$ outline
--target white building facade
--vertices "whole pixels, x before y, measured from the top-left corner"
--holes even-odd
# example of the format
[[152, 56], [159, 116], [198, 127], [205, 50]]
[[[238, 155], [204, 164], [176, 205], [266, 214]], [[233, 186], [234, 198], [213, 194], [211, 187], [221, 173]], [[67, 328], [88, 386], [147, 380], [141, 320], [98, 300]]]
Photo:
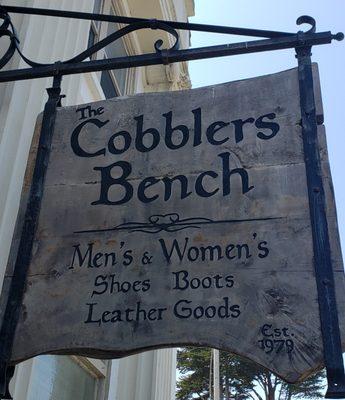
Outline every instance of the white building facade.
[[[176, 349], [163, 349], [112, 361], [95, 360], [83, 357], [51, 356], [40, 356], [18, 365], [10, 387], [14, 400], [169, 400], [175, 399]], [[18, 209], [25, 168], [36, 118], [42, 110], [47, 99], [45, 88], [50, 87], [52, 82], [50, 78], [0, 84], [0, 288], [2, 285]], [[62, 93], [66, 96], [62, 105], [82, 104], [106, 98], [143, 92], [184, 89], [191, 87], [186, 63], [179, 63], [173, 65], [144, 67], [132, 69], [69, 76], [63, 78]], [[81, 20], [12, 14], [11, 16], [20, 39], [20, 47], [26, 56], [37, 62], [53, 62], [70, 58], [119, 28], [116, 24], [90, 22]], [[184, 21], [194, 13], [194, 0], [5, 0], [1, 5], [14, 5], [140, 17]], [[153, 43], [161, 37], [167, 45], [175, 40], [163, 31], [140, 30], [127, 36], [98, 53], [95, 58], [100, 59], [153, 52]], [[189, 48], [189, 31], [180, 31], [180, 48]], [[12, 69], [28, 67], [16, 56], [6, 68]], [[0, 44], [0, 55], [6, 46]]]

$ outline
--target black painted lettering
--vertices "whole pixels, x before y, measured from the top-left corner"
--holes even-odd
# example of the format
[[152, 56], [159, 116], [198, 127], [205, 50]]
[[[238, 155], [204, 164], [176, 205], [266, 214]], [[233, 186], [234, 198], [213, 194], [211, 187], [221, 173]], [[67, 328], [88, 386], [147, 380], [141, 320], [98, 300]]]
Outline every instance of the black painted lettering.
[[167, 308], [158, 308], [157, 311], [158, 311], [158, 315], [157, 320], [162, 320], [162, 316], [163, 312], [167, 310]]
[[131, 309], [129, 308], [125, 310], [126, 320], [128, 322], [134, 321], [132, 320], [134, 319], [130, 318], [130, 314], [135, 311], [133, 310], [135, 309]]
[[273, 334], [271, 332], [272, 325], [270, 324], [266, 324], [262, 326], [261, 331], [262, 335], [266, 337], [273, 337]]
[[168, 177], [163, 177], [162, 180], [165, 186], [164, 199], [166, 202], [170, 199], [172, 192], [172, 185], [174, 181], [179, 181], [180, 183], [180, 196], [181, 200], [191, 195], [192, 191], [188, 191], [188, 180], [186, 176], [182, 175], [178, 175], [172, 178]]
[[201, 257], [202, 261], [208, 260], [212, 261], [217, 260], [217, 261], [223, 258], [221, 246], [217, 245], [213, 246], [200, 247], [201, 253]]
[[255, 120], [255, 119], [251, 117], [245, 120], [239, 119], [231, 121], [231, 122], [235, 127], [235, 139], [236, 143], [238, 143], [242, 141], [244, 137], [244, 135], [243, 128], [245, 124], [250, 124], [254, 122]]
[[102, 265], [102, 261], [101, 261], [103, 257], [103, 253], [96, 253], [93, 258], [93, 266], [97, 268], [101, 267]]
[[270, 113], [259, 117], [255, 122], [255, 126], [259, 129], [267, 129], [271, 130], [271, 133], [267, 135], [263, 132], [261, 132], [261, 131], [257, 133], [257, 137], [263, 140], [268, 140], [274, 137], [279, 132], [280, 128], [279, 124], [275, 122], [272, 122], [264, 121], [265, 117], [266, 118], [270, 120], [274, 120], [276, 118], [276, 114], [274, 113]]
[[81, 132], [83, 127], [88, 124], [92, 124], [98, 127], [99, 128], [101, 128], [106, 125], [109, 121], [110, 120], [107, 120], [103, 122], [97, 119], [89, 119], [79, 124], [72, 132], [70, 141], [71, 147], [73, 151], [77, 156], [82, 157], [95, 157], [101, 155], [105, 155], [106, 153], [106, 149], [104, 148], [100, 149], [97, 151], [93, 152], [87, 151], [81, 147], [79, 139], [79, 136]]
[[[133, 118], [137, 121], [136, 141], [135, 143], [136, 145], [136, 149], [141, 152], [145, 153], [150, 151], [157, 147], [160, 141], [160, 136], [159, 131], [153, 128], [149, 128], [145, 130], [143, 130], [143, 120], [144, 116], [142, 115], [141, 115]], [[147, 137], [151, 138], [151, 144], [144, 143], [144, 138], [148, 138]], [[146, 139], [146, 143], [149, 139]]]
[[223, 288], [224, 286], [219, 282], [222, 280], [222, 276], [218, 274], [213, 277], [215, 281], [215, 287], [219, 289], [219, 288]]
[[174, 306], [174, 311], [173, 309], [174, 315], [178, 318], [183, 319], [190, 318], [192, 314], [192, 311], [190, 307], [184, 307], [185, 304], [190, 304], [193, 302], [186, 300], [179, 300]]
[[74, 249], [71, 265], [70, 265], [69, 269], [73, 269], [76, 261], [76, 256], [78, 260], [78, 265], [79, 267], [83, 267], [87, 259], [87, 267], [91, 268], [93, 267], [92, 262], [92, 255], [94, 243], [90, 243], [87, 245], [87, 249], [84, 255], [83, 256], [80, 250], [80, 244], [72, 246]]
[[[108, 142], [108, 148], [110, 153], [117, 155], [117, 154], [121, 154], [128, 150], [131, 144], [131, 139], [132, 141], [130, 134], [126, 131], [120, 131], [111, 136]], [[123, 143], [121, 148], [116, 147], [115, 143], [119, 144], [121, 137]]]
[[201, 112], [201, 108], [197, 108], [197, 109], [192, 110], [192, 112], [194, 116], [194, 132], [193, 147], [195, 147], [201, 144], [202, 142], [202, 125]]
[[109, 315], [113, 314], [112, 313], [108, 311], [104, 311], [102, 314], [102, 319], [101, 317], [102, 323], [104, 323], [111, 322], [111, 318], [107, 319], [106, 317]]
[[169, 252], [164, 239], [159, 239], [163, 253], [164, 256], [168, 263], [171, 263], [171, 259], [174, 253], [176, 253], [180, 261], [182, 261], [184, 257], [186, 250], [188, 244], [189, 238], [185, 238], [185, 242], [182, 251], [180, 248], [179, 242], [175, 239], [174, 238], [173, 243], [169, 250]]
[[206, 190], [203, 184], [203, 179], [207, 176], [211, 177], [212, 178], [217, 178], [218, 176], [217, 172], [211, 171], [205, 171], [198, 176], [196, 180], [195, 186], [195, 190], [197, 194], [201, 197], [207, 197], [205, 198], [212, 196], [219, 191], [219, 187], [210, 192], [206, 191]]
[[107, 276], [102, 275], [98, 275], [95, 279], [94, 283], [94, 287], [96, 288], [100, 288], [98, 287], [102, 288], [97, 290], [95, 289], [93, 291], [91, 297], [92, 297], [95, 295], [100, 295], [104, 294], [107, 290], [108, 289]]
[[94, 116], [102, 115], [104, 112], [104, 108], [102, 107], [100, 107], [95, 110], [89, 105], [87, 106], [78, 108], [76, 111], [77, 113], [80, 112], [80, 120], [87, 119], [85, 118], [90, 118]]
[[198, 278], [192, 278], [190, 282], [190, 287], [193, 289], [198, 289], [201, 285], [201, 280]]
[[[188, 142], [189, 138], [189, 130], [187, 126], [183, 125], [179, 125], [173, 128], [172, 125], [172, 113], [171, 111], [162, 115], [166, 118], [165, 139], [165, 143], [168, 148], [174, 150], [178, 149], [184, 146]], [[172, 139], [173, 137], [173, 133], [175, 132], [180, 132], [175, 135], [177, 138], [181, 137], [179, 143], [174, 143]]]
[[203, 288], [207, 288], [206, 289], [211, 287], [212, 285], [212, 279], [209, 277], [204, 277], [201, 282]]
[[149, 290], [150, 288], [150, 281], [148, 278], [146, 281], [145, 279], [142, 283], [142, 287], [143, 285], [142, 291], [145, 292]]
[[187, 279], [188, 275], [188, 272], [184, 270], [180, 271], [171, 273], [175, 276], [175, 285], [173, 288], [173, 289], [180, 290], [184, 290], [188, 288], [189, 287], [189, 283]]
[[[118, 205], [123, 204], [127, 202], [132, 198], [133, 194], [133, 188], [131, 184], [126, 180], [130, 174], [132, 170], [131, 166], [128, 162], [124, 161], [118, 161], [106, 167], [95, 167], [94, 170], [101, 172], [101, 185], [100, 196], [99, 200], [95, 201], [90, 204], [97, 205], [101, 204], [106, 205]], [[109, 196], [109, 190], [113, 185], [117, 185], [124, 189], [125, 192], [122, 199], [115, 201], [111, 201], [108, 196]], [[114, 178], [110, 175], [112, 170], [117, 167], [121, 169], [123, 174], [118, 178]]]
[[226, 248], [225, 250], [225, 254], [227, 258], [231, 260], [236, 258], [236, 255], [232, 256], [231, 253], [235, 248], [235, 245], [233, 244], [229, 244]]
[[207, 128], [206, 135], [208, 140], [210, 144], [215, 145], [220, 145], [228, 141], [230, 137], [225, 137], [222, 139], [217, 139], [215, 138], [215, 134], [221, 129], [229, 125], [230, 124], [222, 121], [217, 121], [213, 123]]
[[101, 323], [101, 318], [97, 319], [93, 319], [93, 310], [94, 306], [97, 306], [97, 303], [86, 303], [86, 304], [88, 307], [88, 316], [84, 323], [95, 323], [99, 325], [100, 327]]
[[[112, 316], [111, 321], [112, 323], [116, 322], [120, 322], [122, 321], [121, 312], [120, 310], [115, 310], [111, 312]], [[128, 309], [125, 311], [129, 310], [131, 309]], [[131, 311], [133, 311], [132, 309]]]
[[204, 308], [202, 306], [198, 306], [194, 309], [193, 314], [193, 315], [195, 319], [199, 319], [203, 317], [204, 315]]
[[137, 321], [141, 320], [139, 319], [146, 320], [147, 318], [147, 311], [143, 308], [141, 306], [141, 302], [137, 302], [136, 305], [136, 316], [135, 320]]
[[128, 266], [133, 262], [133, 258], [132, 254], [133, 250], [126, 250], [123, 255], [123, 264], [124, 266]]
[[234, 286], [234, 276], [232, 275], [228, 275], [230, 276], [226, 276], [225, 279], [226, 283], [226, 287], [230, 288]]
[[245, 253], [245, 258], [247, 259], [253, 256], [250, 253], [249, 246], [246, 244], [238, 244], [236, 246], [238, 253], [238, 259], [242, 259], [243, 249]]
[[121, 285], [121, 292], [126, 293], [131, 289], [131, 285], [130, 282], [124, 281]]
[[113, 252], [109, 252], [111, 253], [104, 253], [104, 265], [105, 267], [109, 265], [113, 266], [117, 264], [116, 259], [116, 254]]
[[286, 332], [288, 332], [289, 328], [282, 328], [282, 332], [285, 337], [289, 337], [290, 335]]
[[243, 168], [237, 168], [230, 170], [230, 152], [225, 152], [218, 155], [222, 160], [223, 168], [223, 196], [229, 195], [231, 191], [230, 179], [233, 175], [237, 174], [240, 176], [242, 184], [242, 195], [248, 192], [254, 188], [254, 186], [249, 186], [249, 179], [247, 171]]
[[[110, 276], [109, 274], [109, 278], [111, 278], [110, 292], [111, 294], [115, 292], [120, 292], [121, 290], [120, 282], [117, 281], [116, 278], [115, 274], [111, 274]], [[114, 289], [115, 288], [117, 289]]]
[[224, 297], [223, 299], [224, 303], [223, 305], [219, 306], [218, 311], [218, 317], [222, 319], [225, 318], [229, 318], [230, 315], [229, 310], [230, 312], [229, 305], [229, 301], [228, 297]]
[[277, 328], [275, 328], [274, 331], [274, 337], [280, 337], [282, 334], [281, 329]]
[[145, 203], [149, 203], [157, 199], [159, 196], [158, 194], [148, 197], [145, 193], [146, 189], [147, 189], [156, 184], [160, 181], [157, 179], [153, 177], [149, 177], [144, 179], [143, 179], [138, 186], [138, 198], [141, 202]]
[[231, 315], [232, 318], [238, 318], [240, 315], [241, 314], [240, 307], [239, 305], [234, 305], [230, 307]]
[[215, 316], [217, 311], [215, 306], [208, 306], [205, 310], [205, 316], [208, 318], [214, 318]]
[[258, 255], [259, 258], [264, 258], [268, 256], [269, 252], [269, 250], [267, 246], [267, 241], [262, 241], [258, 243], [258, 250], [261, 252]]
[[188, 249], [187, 253], [187, 257], [189, 261], [193, 262], [197, 260], [199, 256], [199, 249], [197, 247], [193, 246], [192, 246]]
[[148, 311], [147, 318], [151, 321], [155, 321], [157, 319], [156, 315], [157, 309], [153, 309], [155, 308], [151, 309]]

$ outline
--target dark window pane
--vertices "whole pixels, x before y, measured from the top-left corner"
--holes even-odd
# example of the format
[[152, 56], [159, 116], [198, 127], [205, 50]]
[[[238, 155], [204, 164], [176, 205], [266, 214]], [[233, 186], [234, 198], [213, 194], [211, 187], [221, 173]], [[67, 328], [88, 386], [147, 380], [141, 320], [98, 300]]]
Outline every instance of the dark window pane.
[[[127, 56], [126, 48], [122, 39], [119, 39], [105, 47], [106, 58], [114, 58], [123, 57]], [[125, 93], [126, 84], [127, 70], [125, 69], [121, 69], [119, 70], [115, 70], [113, 71], [118, 86], [121, 94]], [[118, 24], [109, 23], [107, 32], [107, 36], [108, 36], [115, 32], [119, 29]], [[110, 15], [115, 15], [111, 8]]]
[[92, 25], [90, 28], [88, 42], [88, 48], [92, 47], [95, 43], [96, 39], [96, 35], [94, 31]]
[[[100, 14], [101, 13], [103, 0], [94, 0], [94, 6], [93, 13], [98, 14]], [[100, 21], [94, 21], [94, 22], [97, 27], [97, 29], [99, 29]]]
[[102, 0], [94, 0], [94, 6], [93, 13], [99, 14], [100, 13], [101, 13], [102, 4]]
[[101, 78], [101, 86], [103, 90], [104, 94], [107, 99], [110, 98], [117, 97], [118, 95], [118, 93], [116, 89], [112, 79], [110, 75], [109, 71], [102, 71]]

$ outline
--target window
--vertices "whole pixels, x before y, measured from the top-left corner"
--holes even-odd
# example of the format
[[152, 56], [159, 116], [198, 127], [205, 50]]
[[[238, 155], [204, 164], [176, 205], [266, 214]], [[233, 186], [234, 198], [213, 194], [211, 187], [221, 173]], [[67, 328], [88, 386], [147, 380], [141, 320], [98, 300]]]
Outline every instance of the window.
[[[92, 369], [88, 370], [89, 359], [85, 359], [85, 368], [82, 367], [83, 358], [74, 358], [66, 356], [60, 356], [46, 355], [35, 358], [32, 372], [30, 388], [28, 394], [27, 400], [95, 400], [98, 392], [99, 384], [103, 381], [99, 379]], [[77, 363], [74, 359], [80, 359], [81, 361]], [[100, 372], [98, 376], [102, 376]]]
[[[126, 78], [127, 74], [126, 69], [120, 69], [122, 70], [105, 71], [101, 74], [104, 75], [108, 72], [110, 78], [114, 87], [115, 91], [119, 94], [123, 95], [125, 93], [126, 85]], [[127, 56], [126, 48], [125, 48], [123, 40], [120, 39], [108, 45], [105, 49], [105, 58], [112, 58], [123, 57]], [[108, 26], [106, 35], [108, 36], [113, 33], [117, 31], [119, 28], [117, 24], [109, 23]], [[105, 93], [111, 91], [111, 88], [109, 91], [109, 86], [102, 86]], [[111, 7], [110, 15], [116, 15]], [[109, 83], [106, 78], [104, 78], [104, 83]]]
[[[126, 68], [121, 70], [103, 71], [101, 75], [100, 83], [106, 98], [111, 98], [126, 94], [127, 78], [127, 72]], [[89, 35], [88, 46], [89, 48], [103, 38], [117, 31], [119, 28], [118, 24], [92, 21], [91, 23]], [[94, 59], [125, 57], [127, 53], [123, 40], [120, 39], [112, 43], [92, 57]], [[95, 0], [93, 13], [99, 13], [103, 11], [111, 15], [115, 15], [113, 7], [109, 1]]]
[[100, 83], [104, 93], [106, 99], [116, 97], [118, 96], [118, 93], [114, 84], [112, 76], [110, 71], [102, 71], [101, 75], [101, 79]]
[[[100, 28], [101, 24], [100, 21], [91, 21], [90, 31], [89, 32], [88, 47], [90, 47], [95, 44], [99, 40], [100, 34]], [[102, 12], [103, 4], [103, 0], [94, 0], [94, 4], [93, 13], [95, 14], [99, 14]]]

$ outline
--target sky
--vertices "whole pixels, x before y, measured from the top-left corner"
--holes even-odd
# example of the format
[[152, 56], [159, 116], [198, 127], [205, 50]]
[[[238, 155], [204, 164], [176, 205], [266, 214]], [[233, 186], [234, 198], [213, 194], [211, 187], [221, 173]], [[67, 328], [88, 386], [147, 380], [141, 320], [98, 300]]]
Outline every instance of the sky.
[[[310, 15], [316, 19], [316, 32], [329, 31], [336, 33], [340, 31], [345, 32], [345, 0], [290, 0], [286, 1], [278, 0], [195, 0], [195, 17], [190, 18], [190, 22], [209, 24], [273, 30], [289, 32], [296, 32], [302, 29], [309, 29], [308, 25], [296, 26], [296, 19], [302, 15]], [[340, 234], [341, 238], [343, 255], [345, 255], [345, 172], [345, 130], [343, 124], [345, 116], [345, 41], [339, 42], [333, 40], [332, 44], [317, 46], [313, 48], [313, 61], [319, 64], [328, 148], [336, 199]], [[204, 86], [264, 75], [292, 68], [297, 66], [294, 49], [195, 61], [188, 63], [193, 87]], [[257, 38], [240, 37], [207, 33], [193, 32], [191, 39], [192, 48], [250, 40]]]

